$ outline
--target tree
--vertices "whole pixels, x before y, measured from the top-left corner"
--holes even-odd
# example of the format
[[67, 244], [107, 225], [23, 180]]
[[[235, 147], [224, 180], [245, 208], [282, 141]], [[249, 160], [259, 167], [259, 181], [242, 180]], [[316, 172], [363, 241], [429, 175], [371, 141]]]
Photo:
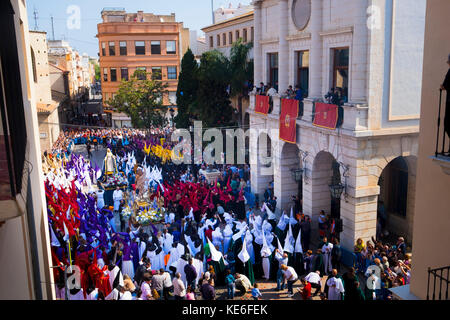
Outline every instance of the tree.
[[203, 122], [203, 127], [210, 127], [225, 126], [231, 124], [233, 111], [229, 100], [228, 85], [230, 76], [228, 59], [219, 51], [214, 50], [203, 53], [198, 70], [196, 74], [198, 81], [197, 100], [190, 106], [189, 111], [194, 118]]
[[198, 66], [194, 56], [190, 48], [189, 48], [184, 55], [181, 62], [181, 67], [176, 95], [177, 99], [178, 114], [174, 119], [177, 128], [187, 128], [189, 125], [189, 109], [196, 99], [196, 95], [198, 87], [198, 82], [196, 77], [196, 73], [198, 69]]
[[128, 115], [131, 119], [133, 127], [138, 128], [148, 128], [152, 126], [161, 126], [165, 125], [166, 121], [164, 114], [167, 108], [163, 104], [163, 95], [167, 93], [167, 83], [157, 80], [157, 74], [152, 74], [152, 80], [147, 80], [147, 73], [143, 70], [136, 70], [128, 81], [122, 80], [117, 93], [114, 98], [107, 101], [107, 104], [113, 108]]
[[237, 97], [238, 101], [239, 119], [241, 119], [242, 107], [242, 99], [248, 95], [249, 85], [253, 78], [253, 60], [249, 60], [249, 54], [253, 44], [251, 43], [243, 44], [242, 39], [238, 39], [233, 45], [231, 49], [230, 58], [230, 72], [231, 76], [230, 87], [230, 97]]

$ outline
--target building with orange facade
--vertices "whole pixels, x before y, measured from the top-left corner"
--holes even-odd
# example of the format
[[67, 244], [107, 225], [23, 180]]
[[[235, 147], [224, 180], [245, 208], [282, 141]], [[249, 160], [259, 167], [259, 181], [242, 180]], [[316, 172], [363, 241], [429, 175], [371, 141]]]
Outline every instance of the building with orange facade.
[[152, 73], [159, 73], [161, 80], [168, 83], [168, 94], [163, 97], [163, 104], [176, 110], [176, 93], [181, 59], [189, 45], [189, 29], [183, 27], [183, 23], [176, 21], [174, 12], [170, 15], [157, 15], [140, 11], [136, 13], [128, 13], [122, 8], [104, 8], [101, 13], [103, 22], [98, 24], [99, 56], [104, 111], [110, 115], [110, 122], [113, 127], [131, 126], [131, 121], [126, 115], [118, 113], [108, 107], [106, 102], [112, 98], [118, 90], [121, 80], [128, 79], [138, 69], [146, 70], [149, 78]]

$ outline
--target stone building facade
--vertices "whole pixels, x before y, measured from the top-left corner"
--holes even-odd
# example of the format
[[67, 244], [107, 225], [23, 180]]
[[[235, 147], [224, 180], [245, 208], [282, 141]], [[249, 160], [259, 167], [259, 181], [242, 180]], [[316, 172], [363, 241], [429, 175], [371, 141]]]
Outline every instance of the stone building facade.
[[[382, 231], [405, 236], [407, 242], [411, 244], [414, 207], [415, 177], [418, 142], [425, 6], [425, 1], [418, 1], [414, 8], [407, 9], [408, 1], [360, 0], [257, 0], [252, 3], [254, 7], [254, 42], [255, 84], [272, 82], [278, 84], [278, 94], [273, 97], [273, 111], [266, 116], [254, 112], [255, 96], [250, 97], [249, 123], [251, 128], [261, 132], [250, 137], [251, 182], [253, 191], [261, 196], [272, 180], [278, 213], [291, 208], [293, 194], [302, 196], [302, 211], [313, 218], [313, 230], [317, 228], [317, 219], [321, 210], [343, 221], [343, 231], [340, 235], [342, 246], [352, 250], [357, 237], [367, 241], [377, 233], [377, 213], [383, 205], [386, 209], [387, 222]], [[288, 86], [297, 84], [303, 86], [307, 94], [303, 102], [303, 114], [297, 118], [297, 144], [290, 144], [278, 139], [281, 101]], [[328, 91], [339, 86], [345, 95], [342, 124], [335, 131], [313, 125], [314, 103], [323, 100]], [[269, 131], [271, 165], [261, 163], [264, 131]], [[340, 183], [345, 187], [340, 199], [331, 198], [330, 185]], [[299, 186], [293, 179], [291, 169], [303, 168], [303, 179]]]
[[[101, 81], [104, 110], [111, 115], [113, 126], [131, 126], [131, 119], [110, 109], [106, 102], [114, 97], [119, 88], [122, 79], [129, 79], [137, 69], [141, 69], [149, 73], [159, 72], [163, 82], [168, 84], [168, 94], [163, 97], [163, 105], [176, 108], [176, 93], [180, 68], [181, 58], [188, 49], [190, 41], [189, 29], [183, 27], [183, 22], [177, 22], [174, 13], [167, 15], [157, 15], [140, 11], [136, 13], [128, 13], [122, 8], [105, 8], [102, 12], [102, 23], [98, 23], [99, 61], [101, 72]], [[171, 118], [168, 111], [167, 116]]]

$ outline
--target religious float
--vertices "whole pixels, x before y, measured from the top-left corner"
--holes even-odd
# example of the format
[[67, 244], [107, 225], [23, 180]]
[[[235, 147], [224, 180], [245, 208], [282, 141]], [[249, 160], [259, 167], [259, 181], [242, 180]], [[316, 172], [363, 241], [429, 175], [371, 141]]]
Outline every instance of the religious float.
[[124, 191], [128, 188], [128, 181], [124, 173], [118, 171], [116, 158], [108, 147], [106, 155], [103, 162], [103, 170], [102, 175], [98, 181], [98, 185], [99, 189], [104, 190], [104, 201], [107, 206], [114, 206], [113, 198], [113, 194], [114, 190], [118, 187]]

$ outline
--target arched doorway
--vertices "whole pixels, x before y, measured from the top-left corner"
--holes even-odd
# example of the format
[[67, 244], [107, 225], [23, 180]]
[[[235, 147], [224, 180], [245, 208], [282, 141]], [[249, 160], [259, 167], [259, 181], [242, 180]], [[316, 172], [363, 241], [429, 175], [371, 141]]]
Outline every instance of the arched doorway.
[[313, 229], [318, 230], [318, 218], [322, 210], [333, 219], [340, 219], [340, 215], [341, 207], [340, 198], [333, 198], [330, 191], [330, 185], [336, 185], [341, 183], [341, 178], [340, 165], [336, 160], [332, 154], [326, 151], [321, 151], [316, 156], [313, 163], [313, 167], [311, 175], [311, 195], [303, 195], [306, 196], [311, 197], [311, 210], [313, 225], [312, 223]]
[[272, 140], [267, 132], [262, 132], [258, 138], [258, 145], [257, 149], [258, 161], [258, 192], [261, 196], [259, 200], [260, 205], [268, 196], [274, 195], [274, 165]]
[[302, 209], [297, 204], [296, 206], [293, 198], [298, 197], [301, 201], [302, 197], [302, 181], [296, 181], [292, 171], [301, 167], [301, 163], [299, 155], [299, 149], [296, 144], [284, 143], [281, 150], [279, 166], [280, 170], [276, 170], [275, 175], [275, 180], [281, 182], [277, 184], [277, 190], [275, 190], [275, 194], [277, 197], [280, 204], [279, 209], [289, 214], [291, 206], [295, 205], [296, 213]]
[[403, 236], [408, 244], [412, 244], [412, 230], [414, 207], [415, 177], [416, 157], [413, 156], [405, 157], [400, 156], [392, 160], [383, 170], [379, 178], [378, 184], [380, 187], [380, 193], [378, 198], [377, 219], [377, 237], [389, 243], [396, 243], [398, 236]]

